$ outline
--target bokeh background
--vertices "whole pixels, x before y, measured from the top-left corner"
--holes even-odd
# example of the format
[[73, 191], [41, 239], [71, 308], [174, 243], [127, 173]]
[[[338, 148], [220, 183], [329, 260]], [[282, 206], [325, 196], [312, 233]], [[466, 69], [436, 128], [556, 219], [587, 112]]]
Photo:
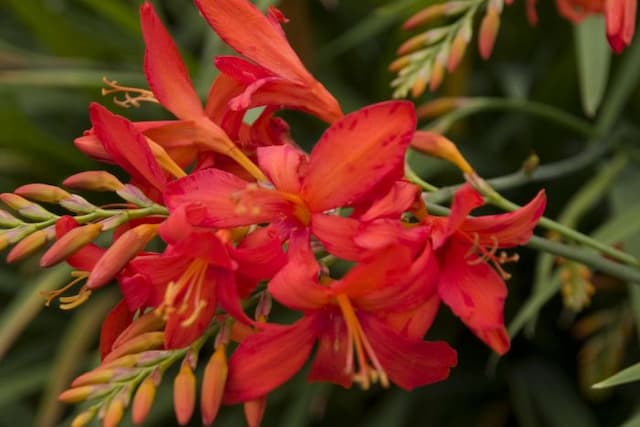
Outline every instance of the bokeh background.
[[[640, 426], [640, 416], [633, 417], [640, 402], [640, 386], [632, 384], [596, 392], [588, 386], [639, 360], [637, 323], [640, 307], [634, 285], [595, 272], [587, 283], [575, 282], [568, 292], [580, 301], [572, 309], [560, 295], [558, 278], [543, 270], [556, 262], [524, 247], [518, 264], [508, 266], [513, 275], [506, 312], [507, 323], [519, 316], [529, 324], [514, 340], [512, 351], [499, 361], [444, 308], [427, 338], [448, 340], [459, 352], [459, 364], [448, 381], [408, 393], [397, 390], [347, 390], [323, 384], [307, 384], [303, 373], [270, 396], [264, 426], [430, 426], [543, 427]], [[573, 26], [558, 15], [553, 2], [540, 1], [538, 26], [528, 25], [523, 0], [516, 0], [502, 15], [501, 28], [492, 58], [485, 62], [479, 58], [474, 37], [463, 62], [436, 93], [420, 96], [417, 105], [442, 96], [478, 96], [536, 103], [571, 114], [600, 132], [580, 132], [508, 104], [456, 120], [448, 133], [484, 178], [496, 177], [519, 170], [533, 152], [543, 165], [589, 152], [595, 144], [610, 144], [574, 171], [504, 191], [515, 202], [526, 202], [543, 186], [549, 195], [548, 217], [557, 218], [574, 205], [574, 225], [584, 232], [617, 235], [616, 244], [632, 252], [639, 246], [635, 237], [640, 226], [640, 137], [640, 50], [638, 41], [622, 55], [612, 58], [606, 91], [598, 113], [591, 118], [583, 113]], [[139, 120], [170, 116], [152, 103], [135, 110], [124, 110], [100, 95], [103, 76], [129, 86], [146, 87], [142, 71], [143, 45], [138, 23], [139, 0], [0, 0], [0, 191], [6, 192], [28, 182], [60, 183], [68, 174], [101, 167], [74, 149], [73, 140], [89, 127], [87, 104], [97, 100], [118, 113]], [[44, 305], [39, 293], [63, 285], [69, 275], [64, 266], [41, 272], [36, 258], [0, 268], [0, 427], [69, 425], [73, 409], [57, 403], [56, 396], [78, 374], [98, 364], [96, 348], [100, 322], [117, 298], [117, 289], [101, 291], [82, 307], [68, 313]], [[276, 2], [291, 20], [285, 27], [290, 41], [308, 67], [339, 99], [346, 112], [391, 97], [390, 81], [395, 77], [387, 69], [399, 45], [409, 36], [400, 26], [411, 14], [432, 3], [428, 0], [357, 1], [339, 0], [261, 0], [260, 8]], [[212, 57], [230, 52], [211, 31], [188, 0], [153, 1], [181, 49], [198, 92], [204, 96], [215, 74]], [[460, 183], [460, 175], [445, 163], [414, 157], [411, 162], [421, 177], [438, 186]], [[171, 374], [167, 375], [146, 426], [174, 426], [171, 402]], [[286, 112], [295, 139], [309, 148], [324, 128], [322, 123], [295, 112]], [[573, 198], [618, 157], [624, 158], [614, 176], [582, 205]], [[223, 408], [215, 426], [243, 426], [241, 407]], [[538, 290], [546, 284], [556, 287], [541, 297]], [[588, 298], [587, 285], [595, 287], [595, 296]]]

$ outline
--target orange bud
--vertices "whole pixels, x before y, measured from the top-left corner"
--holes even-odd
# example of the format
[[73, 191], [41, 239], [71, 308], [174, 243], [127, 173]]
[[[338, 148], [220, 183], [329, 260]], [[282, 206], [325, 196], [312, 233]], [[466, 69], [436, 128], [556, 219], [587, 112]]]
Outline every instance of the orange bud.
[[0, 227], [9, 228], [17, 227], [18, 226], [22, 224], [22, 223], [23, 222], [16, 218], [12, 215], [5, 211], [0, 209]]
[[178, 422], [182, 427], [190, 421], [195, 407], [196, 391], [196, 378], [190, 365], [185, 361], [183, 361], [179, 372], [174, 381], [173, 395], [174, 401], [174, 409]]
[[461, 61], [463, 57], [466, 50], [466, 47], [469, 42], [471, 35], [471, 30], [469, 25], [465, 24], [458, 32], [454, 38], [449, 53], [447, 65], [447, 70], [452, 73], [457, 67]]
[[104, 362], [109, 362], [129, 354], [140, 353], [145, 351], [159, 348], [164, 345], [164, 332], [150, 332], [138, 336], [123, 344], [115, 349], [104, 358]]
[[100, 224], [90, 224], [80, 227], [74, 228], [64, 235], [53, 244], [41, 258], [40, 263], [40, 267], [49, 267], [58, 263], [64, 260], [94, 240], [102, 232], [102, 228]]
[[442, 82], [444, 75], [444, 67], [441, 62], [436, 59], [436, 60], [431, 70], [431, 76], [430, 83], [429, 87], [431, 91], [435, 91], [439, 87]]
[[94, 191], [117, 191], [125, 186], [115, 176], [105, 171], [85, 171], [68, 177], [68, 178], [63, 181], [63, 185], [71, 188], [75, 188]]
[[433, 118], [449, 112], [464, 105], [468, 100], [463, 97], [441, 97], [426, 103], [418, 107], [416, 111], [419, 118]]
[[150, 311], [134, 320], [130, 325], [121, 332], [114, 342], [112, 348], [115, 349], [135, 337], [148, 332], [158, 331], [162, 329], [165, 323], [164, 319], [153, 311]]
[[101, 364], [100, 369], [123, 368], [128, 368], [133, 367], [137, 365], [138, 355], [132, 354], [117, 358], [108, 362], [103, 361], [102, 366]]
[[46, 184], [33, 183], [31, 184], [24, 185], [14, 190], [14, 193], [26, 198], [40, 202], [51, 203], [57, 203], [62, 200], [71, 196], [68, 192], [58, 187]]
[[402, 25], [405, 30], [409, 30], [443, 16], [446, 3], [439, 3], [427, 7], [418, 12], [412, 16]]
[[157, 388], [157, 380], [152, 373], [144, 379], [135, 394], [132, 406], [132, 420], [134, 424], [141, 424], [147, 416], [154, 401]]
[[39, 205], [32, 202], [18, 195], [11, 193], [2, 193], [0, 196], [0, 200], [9, 207], [25, 217], [36, 220], [46, 220], [54, 218], [54, 215], [43, 208]]
[[401, 70], [407, 66], [411, 62], [410, 57], [411, 56], [407, 55], [399, 58], [398, 58], [391, 63], [388, 68], [390, 72], [397, 72]]
[[412, 97], [416, 98], [420, 96], [425, 91], [429, 77], [430, 68], [425, 68], [420, 71], [413, 84], [411, 87], [411, 93]]
[[105, 395], [113, 389], [110, 385], [85, 385], [87, 386], [76, 387], [68, 389], [61, 393], [58, 397], [59, 400], [66, 403], [77, 403], [85, 400], [92, 399]]
[[71, 424], [71, 427], [84, 427], [91, 422], [94, 418], [96, 414], [96, 410], [88, 410], [81, 413], [74, 418]]
[[226, 345], [219, 345], [210, 359], [205, 369], [202, 386], [201, 397], [201, 408], [203, 424], [207, 426], [211, 425], [216, 417], [221, 403], [228, 372], [228, 368], [226, 356]]
[[434, 132], [422, 131], [416, 131], [411, 142], [411, 147], [427, 155], [447, 160], [457, 166], [463, 173], [468, 174], [473, 172], [473, 169], [459, 151], [454, 143], [445, 137]]
[[484, 59], [488, 59], [492, 52], [494, 46], [500, 23], [500, 18], [498, 14], [490, 8], [488, 10], [482, 21], [480, 28], [478, 39], [480, 56]]
[[155, 158], [162, 169], [169, 173], [176, 178], [181, 178], [186, 176], [186, 174], [182, 168], [171, 158], [164, 148], [149, 138], [147, 138], [151, 152]]
[[117, 427], [123, 417], [125, 405], [122, 399], [116, 396], [109, 404], [105, 413], [104, 417], [102, 421], [104, 427]]
[[266, 395], [250, 402], [245, 402], [244, 407], [244, 412], [248, 427], [259, 427], [263, 418], [266, 407]]
[[28, 207], [33, 204], [33, 203], [18, 195], [11, 193], [2, 193], [0, 196], [0, 200], [6, 205], [12, 209], [16, 211]]
[[112, 245], [102, 256], [96, 264], [93, 270], [87, 280], [86, 286], [90, 289], [95, 289], [105, 285], [112, 280], [129, 261], [138, 254], [157, 233], [158, 224], [142, 224], [126, 232], [117, 240]]
[[122, 381], [131, 378], [139, 373], [139, 370], [127, 368], [108, 368], [100, 367], [76, 377], [71, 384], [72, 387], [77, 387], [87, 385], [108, 383], [112, 381]]
[[55, 237], [55, 231], [53, 227], [50, 227], [37, 231], [31, 234], [22, 240], [11, 250], [7, 256], [7, 262], [11, 263], [24, 258], [30, 255]]
[[130, 184], [125, 184], [123, 188], [119, 189], [116, 193], [122, 198], [127, 201], [136, 205], [144, 207], [151, 206], [153, 203], [140, 189]]

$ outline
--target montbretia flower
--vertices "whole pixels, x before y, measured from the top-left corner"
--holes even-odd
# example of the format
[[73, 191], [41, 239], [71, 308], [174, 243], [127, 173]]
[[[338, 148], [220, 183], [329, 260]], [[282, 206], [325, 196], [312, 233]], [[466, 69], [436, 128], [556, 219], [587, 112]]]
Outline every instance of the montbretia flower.
[[268, 289], [276, 300], [289, 308], [303, 312], [303, 317], [290, 326], [265, 324], [260, 331], [242, 341], [231, 357], [224, 402], [231, 403], [251, 401], [265, 395], [286, 381], [300, 369], [311, 353], [314, 343], [319, 343], [309, 376], [310, 381], [326, 381], [349, 387], [355, 382], [365, 389], [377, 382], [386, 388], [392, 382], [407, 390], [445, 379], [456, 362], [456, 352], [443, 342], [428, 342], [401, 334], [385, 323], [383, 316], [388, 312], [415, 305], [416, 293], [424, 292], [422, 283], [414, 282], [414, 274], [407, 274], [412, 261], [409, 249], [401, 247], [388, 248], [366, 262], [357, 265], [338, 281], [320, 273], [319, 266], [309, 247], [309, 231], [295, 232], [290, 242], [290, 262], [268, 283]]
[[308, 157], [290, 145], [261, 147], [257, 151], [259, 164], [274, 186], [268, 186], [251, 183], [225, 171], [214, 169], [201, 170], [169, 184], [164, 198], [168, 208], [173, 211], [184, 205], [202, 205], [206, 212], [196, 225], [223, 228], [265, 223], [279, 224], [285, 236], [293, 229], [308, 227], [317, 238], [329, 246], [342, 222], [338, 215], [329, 215], [325, 212], [338, 208], [354, 206], [360, 203], [370, 203], [373, 194], [386, 193], [402, 176], [404, 155], [415, 130], [415, 112], [412, 104], [402, 100], [372, 105], [347, 115], [335, 123], [325, 132]]
[[431, 228], [431, 242], [439, 263], [438, 288], [438, 295], [453, 311], [478, 337], [499, 354], [504, 354], [510, 347], [509, 338], [503, 320], [503, 307], [507, 292], [505, 282], [510, 276], [501, 266], [506, 262], [517, 260], [517, 255], [509, 256], [504, 252], [497, 252], [502, 248], [509, 248], [524, 244], [528, 241], [538, 220], [544, 211], [546, 199], [542, 191], [528, 204], [511, 213], [473, 217], [467, 217], [470, 212], [484, 203], [483, 198], [468, 183], [455, 193], [450, 217], [441, 217], [429, 216], [423, 221]]
[[[196, 0], [195, 2], [201, 13], [223, 41], [246, 58], [223, 56], [216, 57], [215, 64], [226, 77], [215, 81], [211, 94], [218, 92], [234, 93], [235, 97], [229, 101], [229, 107], [233, 110], [243, 110], [262, 105], [272, 105], [300, 109], [316, 116], [329, 123], [334, 122], [343, 115], [337, 100], [307, 70], [289, 44], [279, 23], [287, 21], [280, 11], [272, 7], [266, 17], [248, 0]], [[210, 95], [210, 104], [206, 108], [213, 114], [221, 106]], [[242, 28], [251, 29], [243, 32]]]

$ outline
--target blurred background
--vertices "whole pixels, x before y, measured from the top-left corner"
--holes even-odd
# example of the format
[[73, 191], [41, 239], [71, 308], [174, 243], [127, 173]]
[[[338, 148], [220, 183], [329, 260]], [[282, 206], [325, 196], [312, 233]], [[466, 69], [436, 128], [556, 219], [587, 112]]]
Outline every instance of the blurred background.
[[[589, 386], [638, 361], [638, 325], [640, 302], [635, 285], [595, 272], [522, 248], [520, 263], [512, 264], [505, 320], [524, 329], [514, 339], [512, 351], [499, 360], [443, 308], [428, 339], [446, 339], [458, 350], [459, 364], [448, 381], [408, 393], [395, 389], [362, 391], [309, 383], [300, 374], [270, 397], [263, 426], [487, 426], [543, 427], [640, 426], [640, 416], [633, 416], [640, 402], [640, 386], [633, 384], [597, 391]], [[577, 156], [574, 166], [503, 191], [518, 204], [527, 201], [542, 187], [549, 195], [548, 215], [633, 253], [640, 249], [636, 235], [640, 227], [639, 167], [640, 91], [640, 50], [638, 40], [620, 56], [611, 57], [602, 98], [591, 117], [584, 113], [585, 68], [576, 55], [576, 36], [572, 24], [558, 16], [554, 2], [539, 2], [539, 23], [534, 28], [527, 23], [524, 0], [518, 0], [503, 10], [500, 32], [490, 61], [480, 59], [474, 37], [461, 64], [436, 93], [419, 96], [417, 106], [443, 96], [487, 97], [506, 101], [460, 117], [446, 131], [485, 179], [516, 172], [534, 152], [543, 166]], [[68, 175], [84, 170], [102, 168], [75, 149], [73, 139], [89, 128], [88, 103], [97, 100], [118, 114], [137, 120], [170, 117], [153, 103], [134, 110], [124, 110], [100, 95], [103, 75], [126, 86], [147, 87], [142, 72], [143, 44], [138, 22], [139, 0], [0, 0], [0, 191], [7, 192], [30, 181], [58, 184]], [[71, 313], [45, 306], [39, 293], [65, 284], [69, 273], [63, 266], [42, 272], [34, 259], [0, 268], [0, 426], [68, 426], [74, 409], [57, 404], [56, 396], [80, 373], [97, 365], [97, 339], [101, 320], [117, 299], [117, 290], [103, 291]], [[359, 1], [333, 0], [257, 1], [260, 8], [276, 3], [291, 21], [284, 27], [293, 46], [307, 66], [348, 111], [391, 97], [393, 74], [387, 70], [399, 45], [411, 35], [400, 27], [409, 16], [433, 2], [429, 0]], [[213, 56], [230, 53], [187, 0], [153, 1], [182, 51], [197, 90], [204, 97], [215, 74]], [[444, 163], [412, 156], [411, 163], [421, 177], [438, 186], [460, 183], [460, 175]], [[294, 138], [306, 147], [312, 146], [325, 125], [300, 113], [286, 112]], [[146, 426], [174, 426], [170, 374], [166, 377]], [[241, 407], [228, 407], [220, 413], [215, 426], [243, 426]], [[552, 118], [564, 113], [576, 120], [573, 127]], [[191, 425], [200, 425], [196, 415]], [[420, 127], [433, 124], [425, 119]]]

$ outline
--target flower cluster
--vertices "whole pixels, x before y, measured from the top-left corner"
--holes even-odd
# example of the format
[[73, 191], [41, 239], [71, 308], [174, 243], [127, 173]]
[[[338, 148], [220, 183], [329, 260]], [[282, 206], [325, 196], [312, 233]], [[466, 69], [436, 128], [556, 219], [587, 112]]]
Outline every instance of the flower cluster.
[[[221, 404], [244, 404], [248, 425], [259, 426], [268, 394], [291, 378], [311, 358], [309, 380], [331, 382], [345, 387], [395, 384], [406, 391], [445, 379], [456, 364], [456, 352], [445, 342], [424, 340], [442, 301], [490, 348], [503, 355], [511, 344], [502, 319], [508, 274], [502, 265], [517, 258], [500, 250], [527, 243], [546, 203], [542, 192], [524, 207], [507, 214], [473, 217], [469, 214], [485, 201], [469, 183], [457, 190], [448, 216], [433, 216], [423, 201], [420, 188], [404, 179], [404, 155], [409, 146], [450, 160], [471, 176], [474, 172], [451, 143], [436, 135], [417, 131], [414, 105], [406, 101], [381, 102], [345, 115], [333, 95], [307, 71], [285, 38], [281, 25], [287, 19], [273, 7], [266, 16], [246, 0], [195, 0], [202, 15], [225, 42], [241, 55], [215, 58], [218, 70], [204, 107], [193, 88], [177, 48], [149, 2], [141, 6], [141, 21], [146, 47], [144, 69], [151, 90], [129, 88], [108, 80], [106, 93], [122, 93], [119, 105], [134, 106], [143, 101], [159, 103], [177, 118], [169, 121], [132, 122], [96, 103], [89, 107], [92, 128], [76, 140], [77, 147], [92, 158], [118, 166], [131, 177], [126, 184], [105, 171], [87, 171], [69, 177], [64, 183], [68, 188], [115, 192], [124, 202], [100, 208], [58, 187], [32, 183], [2, 197], [2, 201], [30, 223], [1, 210], [2, 244], [18, 243], [9, 254], [10, 261], [23, 257], [48, 241], [55, 241], [40, 259], [45, 268], [64, 260], [75, 269], [73, 283], [49, 295], [50, 302], [59, 296], [62, 308], [74, 308], [104, 286], [117, 282], [123, 298], [104, 320], [100, 342], [101, 366], [77, 378], [60, 397], [64, 402], [97, 401], [77, 417], [73, 425], [81, 427], [97, 416], [105, 426], [116, 426], [130, 405], [135, 423], [142, 422], [150, 409], [157, 387], [170, 364], [183, 361], [174, 382], [174, 405], [179, 424], [187, 424], [195, 408], [195, 370], [202, 347], [211, 338], [215, 345], [201, 380], [201, 415], [206, 426], [213, 422]], [[309, 154], [302, 151], [289, 134], [288, 123], [273, 114], [282, 109], [299, 109], [329, 124]], [[297, 320], [287, 325], [273, 320], [272, 301], [295, 313]], [[59, 217], [35, 202], [58, 204], [72, 213]], [[93, 242], [104, 232], [113, 230], [111, 243], [106, 248]], [[264, 107], [253, 124], [243, 121], [248, 110]], [[351, 268], [342, 276], [331, 270], [336, 261]], [[75, 286], [81, 287], [74, 296], [60, 296]]]

